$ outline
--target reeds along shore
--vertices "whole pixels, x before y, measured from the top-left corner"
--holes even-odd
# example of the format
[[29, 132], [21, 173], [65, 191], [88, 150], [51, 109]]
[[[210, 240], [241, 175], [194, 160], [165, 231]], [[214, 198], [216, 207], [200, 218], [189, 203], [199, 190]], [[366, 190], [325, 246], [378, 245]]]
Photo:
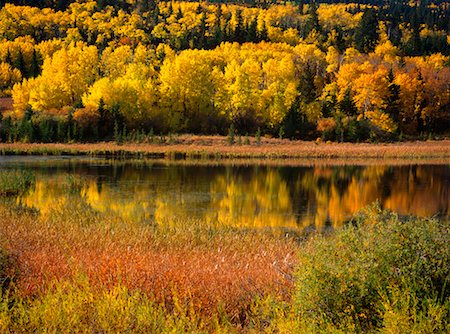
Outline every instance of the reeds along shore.
[[213, 136], [204, 136], [182, 135], [171, 141], [157, 142], [145, 142], [141, 143], [127, 142], [119, 144], [115, 142], [87, 143], [75, 143], [71, 144], [57, 143], [0, 143], [0, 154], [7, 155], [78, 155], [130, 157], [167, 158], [173, 159], [184, 158], [260, 158], [280, 159], [311, 158], [382, 159], [424, 159], [429, 158], [450, 159], [450, 140], [418, 142], [406, 142], [375, 144], [363, 143], [358, 144], [352, 143], [333, 143], [294, 141], [275, 139], [263, 138], [258, 141], [254, 138], [249, 139], [248, 143], [229, 143], [227, 137]]

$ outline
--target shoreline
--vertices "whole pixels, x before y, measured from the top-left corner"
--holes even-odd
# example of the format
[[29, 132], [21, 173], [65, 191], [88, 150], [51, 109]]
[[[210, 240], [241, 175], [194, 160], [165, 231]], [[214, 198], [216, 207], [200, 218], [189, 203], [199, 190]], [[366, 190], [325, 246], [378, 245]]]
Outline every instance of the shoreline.
[[176, 160], [181, 159], [238, 159], [286, 160], [299, 159], [306, 159], [359, 160], [364, 163], [366, 159], [373, 160], [385, 159], [394, 160], [413, 160], [432, 159], [450, 163], [450, 140], [430, 141], [416, 141], [389, 143], [331, 143], [304, 141], [296, 141], [262, 138], [260, 144], [256, 144], [253, 138], [250, 144], [228, 144], [227, 137], [213, 136], [200, 136], [185, 135], [177, 137], [174, 143], [130, 143], [118, 144], [114, 142], [82, 143], [0, 143], [0, 156], [22, 155], [53, 156], [65, 155], [70, 156], [112, 157], [123, 158], [143, 158]]

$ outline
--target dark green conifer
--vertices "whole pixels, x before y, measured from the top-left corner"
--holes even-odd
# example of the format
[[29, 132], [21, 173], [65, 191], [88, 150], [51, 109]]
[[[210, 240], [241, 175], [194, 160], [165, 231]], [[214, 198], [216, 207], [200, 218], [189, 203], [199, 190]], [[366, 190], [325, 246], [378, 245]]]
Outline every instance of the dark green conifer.
[[374, 51], [375, 47], [378, 42], [379, 34], [378, 21], [377, 14], [374, 9], [368, 7], [364, 12], [362, 17], [356, 29], [355, 34], [355, 43], [356, 47], [360, 52], [364, 53], [368, 53]]

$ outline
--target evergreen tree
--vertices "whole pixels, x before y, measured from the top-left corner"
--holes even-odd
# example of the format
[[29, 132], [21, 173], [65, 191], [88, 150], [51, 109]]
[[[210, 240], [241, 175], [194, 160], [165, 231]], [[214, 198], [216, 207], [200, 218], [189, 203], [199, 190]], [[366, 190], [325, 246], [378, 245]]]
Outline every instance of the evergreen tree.
[[38, 130], [39, 136], [41, 141], [46, 143], [54, 141], [53, 140], [53, 128], [51, 123], [48, 119], [44, 119], [39, 123]]
[[74, 133], [73, 131], [75, 124], [73, 124], [73, 111], [71, 108], [67, 116], [67, 142], [71, 142], [74, 138], [75, 139]]
[[213, 48], [220, 44], [224, 39], [221, 23], [222, 12], [221, 5], [216, 5], [216, 14], [215, 12], [216, 19], [214, 24], [212, 37], [209, 39], [209, 43], [208, 44], [209, 48]]
[[[2, 120], [0, 130], [0, 137], [1, 141], [6, 142], [11, 142], [13, 137], [13, 123], [11, 117], [12, 116], [9, 116]], [[0, 115], [2, 115], [1, 112]]]
[[335, 94], [330, 95], [332, 96], [329, 95], [323, 100], [321, 108], [322, 113], [322, 117], [330, 117], [333, 113], [333, 112], [336, 108], [337, 103], [337, 99]]
[[96, 9], [99, 11], [103, 10], [106, 6], [106, 1], [104, 0], [96, 0]]
[[172, 2], [170, 2], [168, 10], [168, 17], [170, 17], [173, 13], [173, 9]]
[[195, 13], [197, 14], [195, 15], [200, 15], [203, 11], [203, 9], [200, 3], [199, 3], [197, 7]]
[[268, 33], [267, 28], [265, 22], [263, 22], [261, 30], [258, 31], [258, 40], [261, 41], [268, 41]]
[[214, 29], [214, 33], [210, 43], [210, 48], [213, 48], [218, 45], [225, 39], [224, 36], [220, 23], [219, 21], [215, 26]]
[[305, 138], [310, 130], [316, 126], [308, 122], [304, 114], [303, 109], [305, 104], [305, 100], [302, 96], [300, 85], [297, 89], [299, 92], [294, 102], [289, 109], [280, 125], [283, 129], [283, 134], [285, 138], [296, 139]]
[[13, 65], [11, 54], [9, 49], [8, 47], [5, 59], [5, 62], [10, 65], [13, 66], [14, 64]]
[[417, 16], [417, 13], [414, 13], [411, 23], [412, 32], [412, 36], [409, 41], [408, 44], [409, 44], [408, 53], [411, 55], [417, 56], [421, 54], [422, 47], [422, 43], [420, 35], [420, 23]]
[[[69, 4], [69, 2], [64, 0], [54, 0], [55, 2], [55, 9], [59, 11], [64, 11], [67, 7]], [[48, 7], [52, 7], [51, 4], [50, 6], [46, 6]]]
[[34, 140], [34, 127], [31, 118], [32, 118], [33, 110], [29, 106], [19, 124], [18, 131], [17, 135], [19, 139], [25, 142], [33, 142]]
[[236, 16], [236, 25], [234, 31], [234, 40], [239, 43], [244, 43], [246, 39], [245, 37], [246, 33], [244, 27], [244, 23], [242, 15], [242, 11], [241, 9], [237, 9], [235, 14]]
[[355, 103], [351, 95], [351, 91], [350, 87], [348, 87], [345, 92], [344, 98], [338, 103], [338, 107], [341, 112], [347, 115], [352, 116], [356, 115], [357, 113], [357, 108]]
[[249, 42], [254, 42], [252, 43], [258, 42], [258, 37], [257, 24], [257, 20], [255, 17], [250, 23], [247, 30], [247, 36], [246, 40]]
[[389, 19], [388, 24], [388, 30], [387, 34], [389, 39], [393, 45], [398, 46], [400, 45], [402, 36], [402, 33], [400, 29], [398, 19], [396, 16], [392, 15]]
[[59, 142], [65, 142], [66, 138], [65, 139], [65, 134], [66, 130], [64, 124], [60, 121], [58, 121], [56, 125], [56, 140]]
[[298, 11], [300, 15], [303, 15], [304, 9], [304, 0], [299, 0], [298, 5]]
[[202, 49], [206, 46], [206, 29], [207, 31], [206, 22], [206, 18], [207, 20], [206, 14], [207, 13], [203, 12], [201, 18], [200, 24], [198, 30], [198, 37], [197, 48]]
[[22, 50], [19, 50], [19, 54], [17, 56], [17, 60], [15, 66], [22, 74], [22, 77], [27, 78], [28, 78], [28, 73], [27, 68], [25, 62], [25, 58], [24, 60]]
[[103, 98], [100, 98], [98, 108], [99, 118], [98, 125], [99, 131], [98, 129], [98, 134], [100, 138], [104, 138], [109, 130], [108, 127], [109, 126], [107, 116], [107, 111], [105, 108], [105, 104]]
[[179, 7], [177, 12], [176, 17], [177, 21], [181, 20], [183, 18], [183, 14], [181, 8], [182, 7]]
[[377, 14], [374, 9], [368, 7], [365, 11], [356, 29], [355, 34], [355, 43], [356, 47], [360, 52], [364, 53], [368, 53], [373, 51], [378, 41], [379, 35], [378, 21]]
[[321, 32], [321, 28], [320, 26], [317, 10], [317, 5], [314, 0], [314, 2], [311, 2], [308, 8], [308, 18], [305, 24], [304, 29], [304, 37], [306, 37], [313, 31]]
[[33, 51], [32, 58], [30, 66], [29, 76], [31, 77], [35, 77], [39, 75], [40, 73], [40, 69], [38, 56], [36, 50], [34, 49]]
[[300, 76], [299, 84], [298, 89], [303, 101], [306, 103], [310, 103], [314, 101], [317, 97], [315, 82], [315, 72], [314, 67], [307, 62]]
[[400, 116], [400, 109], [401, 111], [400, 102], [400, 86], [394, 82], [395, 77], [392, 68], [391, 68], [389, 72], [387, 77], [388, 85], [388, 89], [389, 93], [384, 103], [383, 111], [389, 114], [394, 121], [398, 123]]
[[152, 16], [151, 22], [147, 22], [147, 33], [151, 33], [152, 30], [154, 26], [155, 26], [159, 23], [160, 19], [160, 11], [159, 6], [156, 5], [155, 9], [151, 11], [153, 13]]

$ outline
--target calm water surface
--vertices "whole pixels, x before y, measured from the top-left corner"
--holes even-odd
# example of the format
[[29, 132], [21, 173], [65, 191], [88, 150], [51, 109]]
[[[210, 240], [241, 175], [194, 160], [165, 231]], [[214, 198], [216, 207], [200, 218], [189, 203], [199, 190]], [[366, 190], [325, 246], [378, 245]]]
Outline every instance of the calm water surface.
[[450, 203], [450, 165], [418, 165], [396, 166], [383, 165], [365, 166], [328, 166], [294, 167], [251, 165], [212, 165], [148, 161], [144, 162], [78, 158], [0, 157], [0, 169], [27, 169], [35, 171], [36, 183], [30, 191], [16, 200], [19, 204], [38, 210], [42, 215], [51, 214], [52, 210], [61, 210], [80, 203], [100, 212], [111, 212], [127, 219], [161, 223], [195, 218], [222, 224], [241, 227], [280, 227], [304, 229], [322, 229], [341, 226], [359, 209], [375, 201], [379, 201], [383, 207], [393, 210], [403, 215], [436, 216], [448, 219]]

